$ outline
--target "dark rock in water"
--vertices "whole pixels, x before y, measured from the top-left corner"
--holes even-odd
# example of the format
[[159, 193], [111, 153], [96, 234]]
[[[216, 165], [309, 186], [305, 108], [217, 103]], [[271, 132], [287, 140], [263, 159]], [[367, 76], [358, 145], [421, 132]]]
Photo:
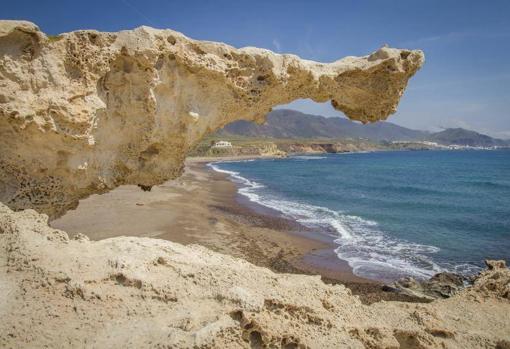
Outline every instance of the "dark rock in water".
[[462, 275], [444, 272], [433, 275], [429, 280], [419, 281], [411, 277], [405, 277], [398, 280], [391, 285], [383, 287], [383, 291], [396, 292], [400, 292], [410, 296], [428, 299], [449, 298], [460, 290], [465, 286], [465, 279]]
[[439, 273], [435, 275], [427, 282], [425, 284], [431, 292], [431, 293], [435, 293], [444, 298], [448, 298], [457, 292], [464, 287], [464, 277], [458, 274], [443, 272], [445, 273]]
[[464, 277], [461, 276], [457, 274], [445, 272], [441, 273], [439, 273], [430, 278], [429, 282], [432, 282], [440, 284], [450, 284], [458, 286], [463, 286], [464, 281]]
[[[386, 292], [392, 292], [399, 293], [410, 296], [430, 300], [441, 298], [449, 298], [462, 289], [467, 286], [473, 285], [480, 277], [483, 273], [466, 277], [455, 273], [442, 272], [434, 275], [428, 280], [421, 281], [410, 277], [401, 278], [390, 285], [383, 285], [382, 290]], [[497, 293], [502, 297], [510, 299], [510, 282], [501, 282], [499, 278], [503, 278], [503, 273], [498, 271], [503, 271], [507, 268], [505, 260], [484, 260], [488, 270], [495, 271], [491, 279], [487, 281], [482, 285], [476, 286], [491, 292]]]

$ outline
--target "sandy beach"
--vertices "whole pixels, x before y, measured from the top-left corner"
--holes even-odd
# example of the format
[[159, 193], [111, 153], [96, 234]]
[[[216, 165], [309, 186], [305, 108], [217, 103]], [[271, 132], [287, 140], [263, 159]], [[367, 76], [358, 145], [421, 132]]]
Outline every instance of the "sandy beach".
[[138, 236], [164, 239], [185, 244], [200, 244], [218, 252], [242, 258], [256, 265], [270, 268], [277, 272], [321, 275], [324, 282], [345, 284], [366, 303], [382, 300], [415, 300], [406, 296], [382, 291], [380, 282], [355, 276], [346, 261], [339, 260], [333, 250], [335, 246], [329, 237], [311, 233], [303, 226], [291, 220], [282, 217], [268, 208], [252, 203], [237, 193], [237, 185], [229, 180], [227, 175], [216, 172], [206, 166], [212, 158], [195, 158], [187, 161], [185, 173], [179, 178], [154, 187], [150, 192], [144, 192], [136, 186], [122, 186], [104, 195], [94, 195], [82, 201], [78, 208], [51, 222], [51, 226], [67, 231], [71, 236], [82, 232], [94, 241], [119, 236]]

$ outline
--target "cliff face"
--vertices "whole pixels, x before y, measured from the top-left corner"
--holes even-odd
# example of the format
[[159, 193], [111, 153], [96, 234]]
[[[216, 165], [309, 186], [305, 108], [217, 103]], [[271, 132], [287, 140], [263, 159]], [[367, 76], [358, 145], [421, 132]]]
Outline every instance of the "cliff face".
[[328, 142], [308, 142], [284, 143], [278, 144], [278, 149], [289, 154], [293, 154], [336, 153], [366, 151], [371, 151], [383, 149], [383, 147], [373, 143], [362, 141], [352, 142], [348, 141], [339, 141], [330, 143]]
[[348, 57], [328, 64], [302, 60], [293, 55], [279, 55], [267, 50], [252, 48], [236, 49], [225, 44], [195, 41], [173, 30], [158, 30], [146, 27], [115, 33], [103, 33], [95, 31], [78, 31], [49, 38], [32, 23], [16, 21], [0, 21], [0, 200], [13, 209], [34, 208], [55, 217], [76, 206], [80, 198], [107, 191], [121, 184], [138, 184], [149, 187], [180, 175], [185, 154], [200, 138], [232, 121], [240, 119], [262, 121], [273, 105], [284, 104], [299, 98], [310, 98], [318, 102], [331, 101], [333, 106], [353, 119], [368, 122], [384, 119], [394, 111], [410, 77], [419, 69], [423, 62], [423, 52], [383, 48], [366, 57]]

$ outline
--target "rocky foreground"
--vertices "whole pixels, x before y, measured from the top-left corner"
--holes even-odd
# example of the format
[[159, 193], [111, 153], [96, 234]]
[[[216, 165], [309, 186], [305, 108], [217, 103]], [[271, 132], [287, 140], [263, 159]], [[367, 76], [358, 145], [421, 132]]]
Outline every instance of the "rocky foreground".
[[328, 64], [302, 60], [292, 55], [281, 55], [255, 48], [238, 49], [222, 44], [195, 41], [173, 31], [145, 27], [117, 33], [81, 31], [48, 37], [30, 22], [0, 20], [0, 202], [0, 275], [0, 347], [15, 348], [50, 347], [151, 347], [236, 348], [240, 347], [385, 348], [510, 348], [509, 270], [502, 265], [492, 264], [492, 269], [481, 274], [474, 285], [450, 298], [426, 304], [387, 302], [364, 305], [343, 286], [327, 286], [317, 277], [281, 274], [196, 246], [186, 247], [172, 242], [146, 238], [115, 238], [92, 242], [82, 235], [71, 241], [65, 232], [48, 227], [46, 214], [54, 218], [77, 206], [79, 200], [95, 193], [103, 193], [123, 184], [138, 184], [145, 190], [181, 174], [185, 155], [205, 135], [236, 119], [261, 120], [272, 106], [307, 97], [319, 102], [331, 101], [333, 106], [353, 119], [368, 122], [384, 119], [394, 111], [410, 77], [423, 65], [423, 52], [385, 48], [363, 57], [350, 57]]
[[70, 241], [66, 233], [47, 226], [47, 216], [28, 210], [15, 213], [5, 206], [0, 205], [0, 319], [0, 347], [157, 347], [216, 348], [263, 347], [292, 348], [299, 347], [322, 348], [510, 348], [510, 271], [503, 264], [493, 263], [490, 269], [480, 274], [473, 285], [450, 298], [426, 304], [383, 302], [365, 305], [345, 287], [326, 285], [318, 277], [274, 273], [239, 259], [216, 253], [199, 246], [185, 246], [167, 241], [147, 238], [115, 238], [92, 242], [82, 235]]

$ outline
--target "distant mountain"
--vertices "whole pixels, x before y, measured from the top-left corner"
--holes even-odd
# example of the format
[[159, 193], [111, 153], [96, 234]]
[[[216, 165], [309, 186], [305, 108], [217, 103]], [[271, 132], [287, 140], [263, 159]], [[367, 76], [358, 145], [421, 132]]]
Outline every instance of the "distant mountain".
[[427, 140], [434, 142], [445, 145], [450, 145], [454, 144], [457, 145], [478, 146], [485, 147], [502, 146], [506, 146], [510, 145], [510, 141], [498, 139], [472, 131], [460, 128], [449, 128], [451, 129], [446, 129], [440, 132], [434, 133], [429, 136]]
[[238, 121], [228, 125], [218, 132], [218, 136], [240, 136], [260, 138], [287, 139], [317, 139], [324, 138], [331, 139], [362, 138], [374, 141], [430, 141], [445, 145], [481, 146], [485, 147], [496, 146], [510, 146], [510, 141], [498, 139], [472, 131], [460, 128], [446, 129], [440, 132], [434, 133], [406, 128], [389, 122], [380, 122], [364, 125], [344, 118], [330, 117], [330, 118], [302, 113], [298, 111], [286, 109], [278, 109], [268, 114], [266, 124], [260, 125], [245, 121]]
[[268, 114], [266, 123], [262, 125], [257, 125], [251, 122], [243, 121], [238, 121], [228, 125], [218, 133], [221, 135], [233, 135], [262, 138], [286, 138], [290, 139], [297, 138], [364, 138], [376, 141], [380, 141], [384, 140], [391, 141], [397, 140], [408, 141], [426, 138], [430, 134], [427, 132], [414, 130], [403, 127], [387, 122], [378, 122], [371, 124], [364, 125], [344, 118], [339, 118], [333, 117], [329, 118], [321, 116], [305, 114], [294, 110], [283, 109], [275, 110]]

